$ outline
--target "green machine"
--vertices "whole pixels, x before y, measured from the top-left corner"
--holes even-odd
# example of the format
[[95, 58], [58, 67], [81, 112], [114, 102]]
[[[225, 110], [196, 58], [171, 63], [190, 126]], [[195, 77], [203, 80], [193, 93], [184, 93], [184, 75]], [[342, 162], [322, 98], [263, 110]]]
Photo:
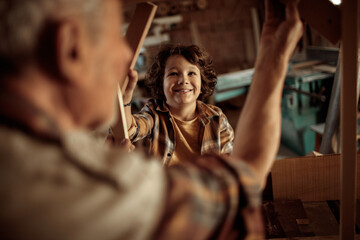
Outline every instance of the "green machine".
[[309, 128], [313, 125], [325, 122], [335, 74], [339, 53], [339, 48], [326, 47], [308, 46], [306, 49], [306, 59], [301, 62], [291, 62], [285, 81], [282, 102], [282, 132], [281, 143], [302, 157], [315, 149], [315, 132]]
[[329, 96], [328, 91], [331, 87], [334, 76], [334, 74], [312, 69], [304, 69], [300, 70], [292, 70], [288, 72], [285, 81], [282, 103], [282, 133], [281, 140], [282, 144], [301, 156], [305, 155], [311, 151], [315, 150], [315, 132], [309, 128], [310, 126], [325, 121], [328, 102], [327, 96]]
[[[315, 150], [315, 132], [309, 128], [313, 125], [325, 122], [326, 115], [332, 87], [339, 52], [338, 48], [318, 47], [310, 47], [306, 48], [306, 60], [299, 62], [293, 62], [289, 65], [289, 69], [285, 80], [282, 104], [282, 132], [281, 143], [302, 157], [311, 151]], [[250, 85], [254, 70], [253, 68], [231, 73], [219, 75], [214, 97], [215, 102], [225, 101], [245, 93]]]

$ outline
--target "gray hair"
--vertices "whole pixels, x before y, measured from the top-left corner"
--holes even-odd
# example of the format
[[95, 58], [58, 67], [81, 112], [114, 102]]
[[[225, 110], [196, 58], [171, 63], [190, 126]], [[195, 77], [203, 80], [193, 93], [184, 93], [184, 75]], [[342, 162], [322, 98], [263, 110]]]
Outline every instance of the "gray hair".
[[[65, 17], [70, 16], [83, 15], [85, 20], [88, 25], [89, 33], [96, 31], [99, 27], [101, 22], [100, 18], [102, 10], [102, 0], [0, 0], [0, 75], [19, 71], [25, 65], [37, 61], [39, 47], [43, 44], [41, 38], [44, 33], [44, 29], [55, 23]], [[92, 34], [91, 35], [96, 36], [99, 34]]]

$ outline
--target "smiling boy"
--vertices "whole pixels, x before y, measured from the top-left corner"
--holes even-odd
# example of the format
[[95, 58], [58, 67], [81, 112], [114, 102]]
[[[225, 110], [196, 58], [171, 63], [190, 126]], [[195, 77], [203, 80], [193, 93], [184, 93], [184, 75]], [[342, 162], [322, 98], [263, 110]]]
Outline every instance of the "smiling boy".
[[[149, 150], [150, 154], [159, 156], [166, 167], [178, 163], [183, 163], [192, 159], [198, 155], [211, 152], [226, 154], [230, 154], [232, 150], [234, 134], [233, 130], [226, 117], [220, 108], [202, 102], [213, 93], [217, 80], [215, 71], [212, 66], [212, 60], [205, 51], [194, 45], [187, 46], [183, 45], [166, 45], [160, 50], [147, 74], [146, 84], [152, 93], [152, 97], [139, 113], [132, 115], [130, 107], [126, 107], [126, 113], [130, 139], [134, 142], [146, 138], [149, 142]], [[137, 75], [135, 71], [129, 70], [130, 86], [124, 94], [124, 102], [131, 102], [132, 92], [137, 80]]]

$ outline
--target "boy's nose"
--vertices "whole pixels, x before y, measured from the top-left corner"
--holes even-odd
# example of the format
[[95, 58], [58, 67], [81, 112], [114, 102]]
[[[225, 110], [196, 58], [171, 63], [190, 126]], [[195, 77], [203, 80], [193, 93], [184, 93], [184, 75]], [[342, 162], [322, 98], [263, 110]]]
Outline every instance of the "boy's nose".
[[178, 84], [184, 84], [188, 83], [188, 77], [187, 79], [186, 75], [180, 75], [178, 79]]

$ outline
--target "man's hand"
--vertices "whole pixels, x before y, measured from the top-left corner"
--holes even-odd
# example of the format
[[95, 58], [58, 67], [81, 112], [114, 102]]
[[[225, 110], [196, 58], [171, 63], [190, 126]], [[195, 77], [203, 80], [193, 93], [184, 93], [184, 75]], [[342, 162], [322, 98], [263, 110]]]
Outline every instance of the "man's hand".
[[[266, 9], [265, 16], [265, 20], [262, 32], [261, 39], [260, 47], [267, 53], [272, 54], [283, 55], [287, 57], [290, 57], [298, 42], [303, 33], [303, 25], [300, 19], [299, 13], [297, 7], [297, 0], [282, 0], [283, 4], [278, 0], [265, 0]], [[286, 12], [281, 12], [284, 8]]]

